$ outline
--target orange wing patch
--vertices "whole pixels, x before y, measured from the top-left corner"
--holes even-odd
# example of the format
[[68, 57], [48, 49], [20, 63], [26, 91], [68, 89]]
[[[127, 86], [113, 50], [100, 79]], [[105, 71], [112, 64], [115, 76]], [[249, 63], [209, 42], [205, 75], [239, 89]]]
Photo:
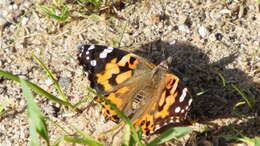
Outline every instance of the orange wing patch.
[[112, 87], [109, 83], [108, 80], [113, 77], [111, 76], [114, 74], [118, 74], [120, 71], [118, 64], [116, 64], [117, 58], [115, 58], [110, 61], [112, 62], [107, 63], [105, 67], [105, 70], [103, 74], [100, 73], [96, 74], [97, 79], [97, 83], [101, 84], [104, 88], [105, 91], [109, 91], [113, 88]]
[[137, 68], [137, 64], [139, 63], [137, 59], [135, 57], [134, 58], [132, 54], [127, 54], [129, 55], [125, 55], [118, 63], [119, 66], [126, 66], [127, 62], [128, 63], [128, 67], [131, 69], [136, 69]]
[[131, 77], [132, 77], [132, 71], [130, 70], [128, 71], [117, 75], [116, 79], [115, 79], [118, 84], [122, 83], [123, 82]]
[[132, 75], [133, 71], [131, 70], [121, 73], [120, 72], [120, 67], [123, 67], [128, 64], [128, 66], [130, 69], [134, 69], [137, 68], [138, 60], [130, 54], [129, 54], [125, 56], [118, 62], [117, 63], [117, 58], [112, 59], [112, 60], [105, 65], [105, 69], [103, 73], [100, 73], [96, 74], [97, 79], [97, 83], [98, 83], [103, 86], [105, 91], [111, 91], [113, 87], [109, 82], [109, 79], [111, 79], [113, 75], [117, 75], [116, 76], [115, 80], [117, 84], [123, 83], [125, 81], [131, 77], [132, 77]]
[[[166, 74], [166, 88], [162, 93], [159, 103], [159, 105], [162, 109], [161, 110], [156, 112], [155, 114], [155, 118], [164, 118], [170, 115], [169, 108], [170, 110], [171, 104], [172, 106], [175, 102], [175, 100], [178, 95], [179, 94], [177, 90], [176, 91], [179, 81], [179, 79], [175, 76], [171, 74]], [[166, 94], [167, 92], [168, 94], [168, 95]]]
[[140, 126], [142, 130], [142, 132], [146, 134], [147, 136], [152, 130], [153, 132], [155, 128], [154, 123], [153, 116], [149, 114], [147, 114], [145, 115], [135, 123], [133, 124], [136, 126]]
[[[122, 110], [123, 107], [125, 102], [124, 103], [124, 98], [121, 97], [121, 95], [127, 93], [130, 89], [127, 87], [123, 87], [119, 89], [115, 92], [111, 93], [107, 96], [105, 97], [109, 100], [114, 104], [115, 104], [118, 109], [121, 110]], [[104, 116], [107, 118], [112, 118], [111, 120], [115, 121], [116, 123], [118, 120], [118, 118], [116, 118], [117, 116], [115, 111], [113, 110], [112, 109], [110, 105], [109, 104], [105, 104], [102, 106], [102, 110], [106, 111], [104, 112]]]
[[175, 99], [176, 98], [178, 93], [173, 94], [175, 95], [170, 95], [166, 97], [165, 104], [164, 106], [163, 104], [163, 108], [162, 110], [155, 113], [155, 118], [165, 118], [165, 117], [170, 115], [169, 108], [170, 108], [173, 103], [174, 105]]

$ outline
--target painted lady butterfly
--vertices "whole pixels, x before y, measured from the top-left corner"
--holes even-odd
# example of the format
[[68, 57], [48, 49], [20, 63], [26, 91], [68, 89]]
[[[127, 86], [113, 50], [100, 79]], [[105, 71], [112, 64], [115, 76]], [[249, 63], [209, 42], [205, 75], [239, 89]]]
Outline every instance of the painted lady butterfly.
[[[78, 47], [79, 49], [78, 58], [80, 62], [84, 67], [88, 73], [88, 77], [91, 82], [91, 87], [97, 90], [97, 92], [101, 93], [121, 110], [133, 122], [135, 126], [140, 126], [143, 132], [148, 135], [154, 132], [163, 126], [173, 123], [179, 123], [186, 120], [186, 117], [192, 102], [192, 98], [187, 88], [182, 85], [179, 78], [166, 70], [168, 69], [162, 64], [156, 66], [143, 58], [132, 53], [122, 50], [110, 47], [95, 45], [87, 45], [85, 44]], [[102, 103], [102, 109], [106, 118], [119, 123], [120, 120], [108, 104]]]

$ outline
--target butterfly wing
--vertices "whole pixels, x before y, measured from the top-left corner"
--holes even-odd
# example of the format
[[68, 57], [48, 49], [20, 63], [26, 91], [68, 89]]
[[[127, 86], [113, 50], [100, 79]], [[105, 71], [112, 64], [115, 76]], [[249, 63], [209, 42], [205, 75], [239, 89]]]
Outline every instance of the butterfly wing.
[[180, 123], [185, 120], [191, 104], [192, 98], [187, 88], [184, 87], [180, 82], [178, 77], [174, 75], [163, 71], [164, 72], [158, 72], [155, 76], [159, 79], [157, 84], [158, 86], [151, 95], [151, 97], [149, 97], [143, 102], [149, 103], [144, 107], [139, 109], [136, 113], [137, 116], [135, 117], [134, 122], [136, 126], [140, 126], [143, 132], [147, 135], [154, 132], [162, 127], [172, 123], [172, 124], [176, 123]]
[[154, 66], [148, 64], [137, 56], [133, 54], [126, 51], [110, 47], [103, 46], [99, 45], [82, 45], [79, 47], [79, 51], [78, 57], [80, 64], [84, 66], [84, 68], [88, 73], [88, 77], [91, 83], [91, 87], [95, 89], [99, 92], [104, 94], [108, 93], [117, 89], [116, 87], [121, 84], [124, 83], [133, 77], [139, 76], [145, 73], [151, 71]]
[[[185, 87], [181, 85], [179, 78], [174, 75], [169, 73], [160, 67], [157, 67], [145, 60], [145, 59], [123, 50], [104, 46], [94, 45], [81, 45], [79, 48], [79, 52], [78, 57], [80, 62], [84, 67], [88, 73], [88, 76], [91, 83], [91, 87], [97, 90], [97, 92], [101, 93], [127, 115], [136, 126], [141, 126], [143, 133], [150, 134], [161, 127], [170, 123], [177, 123], [186, 119], [186, 115], [189, 110], [192, 100], [191, 96]], [[103, 103], [102, 107], [105, 111], [105, 117], [119, 123], [119, 120], [116, 114], [107, 103]], [[140, 93], [144, 93], [141, 102], [137, 108], [132, 108], [136, 98]]]
[[[127, 115], [127, 112], [130, 113], [131, 105], [133, 98], [145, 85], [149, 83], [151, 71], [155, 66], [135, 55], [126, 51], [110, 47], [103, 46], [97, 45], [81, 45], [79, 48], [78, 60], [79, 58], [80, 63], [88, 73], [88, 77], [91, 83], [90, 86], [95, 89], [100, 93], [101, 93]], [[105, 103], [102, 103], [105, 111], [105, 117], [117, 122], [118, 120], [116, 113], [112, 110], [110, 106]]]

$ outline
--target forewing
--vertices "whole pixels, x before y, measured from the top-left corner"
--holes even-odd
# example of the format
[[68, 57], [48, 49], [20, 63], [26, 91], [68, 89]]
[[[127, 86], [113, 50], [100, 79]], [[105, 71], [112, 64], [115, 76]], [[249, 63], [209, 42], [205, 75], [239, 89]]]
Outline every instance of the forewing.
[[120, 88], [118, 85], [122, 85], [134, 77], [139, 76], [143, 74], [143, 72], [150, 71], [153, 67], [135, 55], [126, 51], [110, 47], [98, 45], [81, 45], [79, 48], [79, 52], [78, 57], [80, 64], [84, 66], [84, 68], [88, 73], [88, 77], [91, 83], [91, 87], [95, 89], [100, 93], [107, 94]]
[[[130, 111], [134, 98], [138, 92], [140, 90], [146, 86], [145, 84], [149, 84], [150, 80], [152, 74], [151, 71], [155, 66], [146, 61], [146, 60], [126, 51], [114, 48], [104, 46], [94, 45], [81, 45], [79, 48], [78, 60], [79, 58], [80, 63], [88, 73], [88, 77], [91, 83], [91, 87], [97, 90], [97, 92], [101, 93], [114, 104], [122, 111], [127, 115], [131, 115]], [[118, 118], [115, 113], [108, 104], [102, 103], [105, 117], [114, 121], [117, 122]]]

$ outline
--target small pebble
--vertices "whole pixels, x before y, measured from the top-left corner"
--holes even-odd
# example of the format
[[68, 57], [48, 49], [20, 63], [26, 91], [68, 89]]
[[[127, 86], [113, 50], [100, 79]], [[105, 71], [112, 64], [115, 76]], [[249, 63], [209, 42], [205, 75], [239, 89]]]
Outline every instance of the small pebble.
[[45, 80], [46, 85], [49, 86], [53, 84], [52, 80], [50, 79], [46, 79], [48, 80]]
[[221, 33], [216, 33], [215, 36], [216, 40], [220, 40], [218, 41], [222, 40], [223, 36]]
[[189, 32], [190, 31], [188, 26], [184, 24], [178, 26], [179, 31], [184, 32]]
[[24, 17], [21, 22], [22, 25], [26, 25], [29, 19], [30, 18]]
[[59, 79], [59, 83], [62, 87], [67, 88], [68, 88], [71, 82], [71, 78], [67, 77], [62, 77]]
[[225, 9], [223, 9], [218, 12], [221, 14], [231, 14], [231, 10]]
[[9, 12], [5, 10], [2, 10], [1, 15], [2, 17], [6, 18], [8, 16]]
[[4, 5], [3, 6], [8, 4], [8, 0], [0, 0], [0, 5]]
[[32, 5], [32, 3], [28, 1], [25, 1], [23, 5], [25, 6], [23, 7], [30, 8]]
[[201, 25], [198, 29], [198, 31], [199, 35], [203, 38], [205, 38], [208, 34], [209, 33], [206, 27], [202, 26]]
[[0, 27], [4, 26], [7, 22], [7, 21], [0, 13]]

